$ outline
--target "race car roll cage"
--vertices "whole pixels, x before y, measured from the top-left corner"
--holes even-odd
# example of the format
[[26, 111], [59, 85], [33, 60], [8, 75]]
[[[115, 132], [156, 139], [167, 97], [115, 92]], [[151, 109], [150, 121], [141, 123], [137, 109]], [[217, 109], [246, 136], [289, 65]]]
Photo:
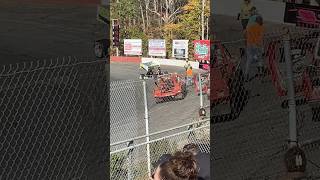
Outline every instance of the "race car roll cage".
[[[301, 56], [304, 57], [311, 54], [314, 56], [309, 64], [303, 64], [302, 67], [293, 70], [295, 74], [299, 75], [294, 79], [296, 83], [295, 89], [296, 97], [304, 97], [301, 99], [296, 99], [296, 104], [301, 105], [306, 104], [310, 102], [320, 102], [320, 93], [315, 93], [316, 91], [315, 85], [317, 84], [317, 79], [320, 74], [320, 70], [318, 65], [319, 61], [315, 58], [314, 53], [315, 45], [309, 42], [312, 39], [320, 35], [319, 34], [311, 34], [305, 37], [296, 39], [295, 42], [300, 46], [295, 46], [296, 44], [291, 45], [291, 49], [293, 48], [297, 48], [301, 49], [300, 57], [295, 59], [296, 58], [292, 58], [293, 67], [304, 59]], [[283, 49], [281, 40], [270, 41], [267, 47], [266, 55], [267, 65], [271, 77], [272, 83], [276, 90], [278, 97], [285, 97], [287, 94], [287, 90], [284, 84], [284, 80], [282, 76], [281, 77], [281, 72], [276, 62], [277, 58], [276, 54], [278, 49], [279, 50]], [[288, 108], [288, 102], [289, 101], [285, 100], [281, 103], [283, 108]]]

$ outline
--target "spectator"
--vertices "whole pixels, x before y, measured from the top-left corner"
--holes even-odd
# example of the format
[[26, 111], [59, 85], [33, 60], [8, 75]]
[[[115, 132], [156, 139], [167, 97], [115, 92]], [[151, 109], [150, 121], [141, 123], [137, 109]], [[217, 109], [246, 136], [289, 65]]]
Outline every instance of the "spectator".
[[[257, 16], [256, 18], [256, 22], [253, 24], [247, 27], [245, 32], [247, 47], [247, 60], [245, 69], [245, 73], [247, 80], [248, 81], [252, 80], [257, 75], [262, 73], [263, 69], [262, 55], [263, 39], [264, 28], [263, 25], [263, 20], [261, 16]], [[256, 63], [258, 71], [258, 73], [254, 74], [250, 72], [250, 66], [255, 63]]]
[[238, 19], [240, 19], [242, 26], [243, 30], [245, 30], [247, 26], [249, 20], [250, 14], [251, 16], [250, 11], [252, 8], [253, 7], [251, 3], [251, 0], [244, 0], [241, 6], [241, 10], [238, 16]]
[[258, 12], [257, 8], [254, 6], [253, 6], [250, 11], [250, 17], [248, 23], [247, 27], [248, 26], [253, 25], [255, 22], [256, 24], [256, 19], [259, 15], [261, 18], [261, 16]]
[[210, 180], [210, 154], [208, 153], [202, 153], [197, 145], [193, 143], [192, 143], [185, 145], [183, 148], [183, 152], [188, 152], [194, 155], [199, 167], [198, 180]]
[[188, 153], [178, 152], [173, 156], [169, 157], [169, 159], [165, 160], [158, 165], [154, 173], [151, 177], [151, 179], [156, 180], [197, 180], [198, 168], [196, 161], [191, 153]]

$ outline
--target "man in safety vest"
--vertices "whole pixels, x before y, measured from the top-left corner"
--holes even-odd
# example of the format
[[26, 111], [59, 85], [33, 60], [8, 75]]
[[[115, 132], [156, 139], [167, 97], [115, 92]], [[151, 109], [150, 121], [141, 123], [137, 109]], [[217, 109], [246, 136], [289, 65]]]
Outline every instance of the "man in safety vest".
[[[246, 50], [247, 55], [247, 59], [245, 72], [247, 80], [253, 79], [255, 75], [259, 75], [262, 73], [263, 67], [263, 59], [262, 55], [263, 45], [263, 38], [264, 32], [263, 19], [261, 16], [257, 16], [254, 23], [251, 24], [247, 26], [245, 33], [246, 38], [247, 42], [247, 52]], [[257, 67], [258, 73], [252, 73], [250, 69], [250, 65], [251, 66], [254, 65]]]
[[186, 70], [187, 82], [187, 86], [188, 86], [192, 85], [192, 81], [193, 73], [192, 66], [188, 63], [187, 67], [186, 65]]

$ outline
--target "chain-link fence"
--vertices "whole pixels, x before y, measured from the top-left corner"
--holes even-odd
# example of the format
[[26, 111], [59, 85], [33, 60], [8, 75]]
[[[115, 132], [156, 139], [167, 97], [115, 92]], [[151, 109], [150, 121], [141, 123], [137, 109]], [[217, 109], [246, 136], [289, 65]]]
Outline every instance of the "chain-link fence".
[[[193, 122], [199, 120], [199, 108], [205, 108], [208, 117], [210, 113], [209, 104], [209, 100], [207, 97], [207, 93], [209, 90], [209, 73], [196, 72], [190, 80], [193, 84], [188, 86], [186, 84], [186, 80], [183, 74], [173, 73], [159, 76], [155, 78], [140, 80], [133, 80], [115, 81], [111, 82], [110, 94], [111, 116], [111, 143], [113, 143], [146, 134], [146, 126], [148, 123], [148, 132], [155, 132], [168, 129], [177, 126]], [[202, 89], [198, 88], [202, 85]], [[146, 118], [148, 122], [146, 125]], [[123, 133], [124, 131], [129, 133]]]
[[111, 143], [113, 143], [124, 140], [143, 135], [145, 134], [145, 124], [144, 113], [145, 109], [143, 87], [143, 81], [114, 81], [110, 83], [110, 133]]
[[0, 179], [6, 180], [23, 179], [102, 179], [107, 176], [105, 162], [108, 156], [106, 142], [108, 143], [106, 128], [109, 124], [106, 120], [108, 116], [107, 96], [108, 90], [106, 83], [106, 63], [102, 61], [85, 62], [72, 58], [63, 58], [55, 60], [45, 60], [4, 66], [0, 67]]
[[[150, 127], [150, 132], [156, 132], [162, 130], [164, 130], [181, 125], [198, 121], [199, 117], [199, 110], [201, 106], [207, 110], [207, 117], [210, 113], [209, 104], [209, 100], [207, 97], [207, 93], [209, 89], [209, 78], [208, 74], [200, 70], [193, 70], [193, 76], [186, 78], [185, 72], [180, 72], [161, 76], [154, 79], [146, 80], [146, 84], [148, 104], [148, 111]], [[202, 91], [200, 91], [199, 78], [199, 74], [201, 74], [203, 83], [202, 84]]]
[[[171, 128], [171, 129], [150, 134], [149, 136], [151, 140], [149, 142], [145, 142], [146, 136], [139, 137], [126, 141], [116, 143], [111, 145], [111, 149], [110, 176], [111, 179], [120, 179], [118, 180], [127, 179], [144, 180], [149, 178], [151, 172], [155, 169], [154, 165], [159, 159], [162, 155], [169, 154], [173, 154], [174, 152], [181, 151], [186, 144], [193, 143], [198, 145], [201, 152], [210, 153], [210, 142], [209, 119], [205, 120], [199, 121], [201, 123], [191, 123], [183, 126]], [[120, 144], [125, 144], [129, 147], [115, 150], [114, 148]], [[136, 144], [132, 141], [140, 141], [144, 141], [144, 142]], [[178, 133], [171, 133], [171, 131], [178, 131]]]
[[[152, 164], [162, 155], [168, 153], [172, 153], [187, 144], [193, 141], [208, 152], [209, 150], [209, 136], [208, 119], [200, 124], [206, 124], [206, 127], [201, 127], [197, 124], [198, 129], [193, 129], [192, 123], [203, 121], [206, 116], [199, 116], [199, 111], [202, 107], [207, 113], [207, 117], [210, 117], [209, 100], [206, 95], [209, 89], [209, 74], [199, 71], [195, 71], [193, 77], [189, 78], [190, 84], [187, 85], [186, 79], [184, 73], [179, 73], [172, 72], [146, 77], [140, 80], [135, 80], [117, 81], [111, 82], [110, 97], [111, 113], [111, 123], [110, 127], [111, 139], [111, 161], [110, 163], [111, 179], [147, 179], [152, 169]], [[206, 140], [206, 144], [201, 142]]]
[[244, 38], [236, 41], [228, 42], [215, 41], [213, 45], [213, 56], [211, 64], [211, 88], [210, 95], [211, 103], [212, 133], [212, 150], [215, 155], [213, 170], [213, 179], [279, 179], [290, 176], [287, 172], [285, 157], [288, 147], [288, 141], [291, 146], [297, 145], [305, 152], [306, 160], [295, 166], [303, 168], [306, 161], [306, 167], [305, 176], [319, 176], [319, 166], [320, 162], [318, 144], [320, 123], [318, 123], [319, 103], [318, 81], [319, 77], [319, 59], [314, 55], [320, 31], [316, 29], [288, 28], [277, 31], [260, 31], [258, 26], [251, 29], [248, 27]]

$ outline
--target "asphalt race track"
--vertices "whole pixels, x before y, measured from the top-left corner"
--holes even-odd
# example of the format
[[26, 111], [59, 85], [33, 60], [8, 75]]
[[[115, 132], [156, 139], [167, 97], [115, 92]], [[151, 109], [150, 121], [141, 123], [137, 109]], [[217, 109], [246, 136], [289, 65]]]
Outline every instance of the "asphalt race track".
[[[153, 80], [147, 80], [147, 92], [149, 112], [149, 129], [150, 133], [159, 131], [164, 130], [192, 122], [198, 118], [198, 113], [200, 105], [200, 98], [195, 93], [193, 88], [188, 88], [188, 93], [186, 98], [182, 100], [165, 102], [156, 104], [154, 99], [152, 95], [152, 91], [154, 83]], [[114, 81], [124, 81], [128, 80], [139, 81], [139, 73], [146, 73], [139, 69], [139, 64], [131, 63], [121, 63], [111, 62], [110, 67], [110, 79], [111, 83]], [[138, 135], [142, 135], [145, 134], [144, 113], [144, 109], [143, 98], [141, 97], [138, 99], [141, 100], [134, 108], [140, 113], [138, 122], [127, 122], [130, 124], [134, 124], [138, 123], [141, 129]], [[184, 68], [173, 67], [167, 66], [161, 66], [162, 70], [170, 72], [176, 72], [180, 74], [184, 74]], [[203, 96], [205, 106], [208, 106], [209, 102], [206, 96]], [[111, 119], [111, 126], [116, 123], [120, 126], [126, 126], [112, 121], [120, 121]], [[111, 134], [111, 142], [113, 141], [113, 137], [120, 139], [115, 135]], [[139, 93], [143, 93], [142, 85], [140, 85]], [[121, 102], [118, 102], [118, 105], [122, 107]], [[110, 96], [112, 96], [112, 87]], [[111, 130], [112, 133], [112, 127]]]

